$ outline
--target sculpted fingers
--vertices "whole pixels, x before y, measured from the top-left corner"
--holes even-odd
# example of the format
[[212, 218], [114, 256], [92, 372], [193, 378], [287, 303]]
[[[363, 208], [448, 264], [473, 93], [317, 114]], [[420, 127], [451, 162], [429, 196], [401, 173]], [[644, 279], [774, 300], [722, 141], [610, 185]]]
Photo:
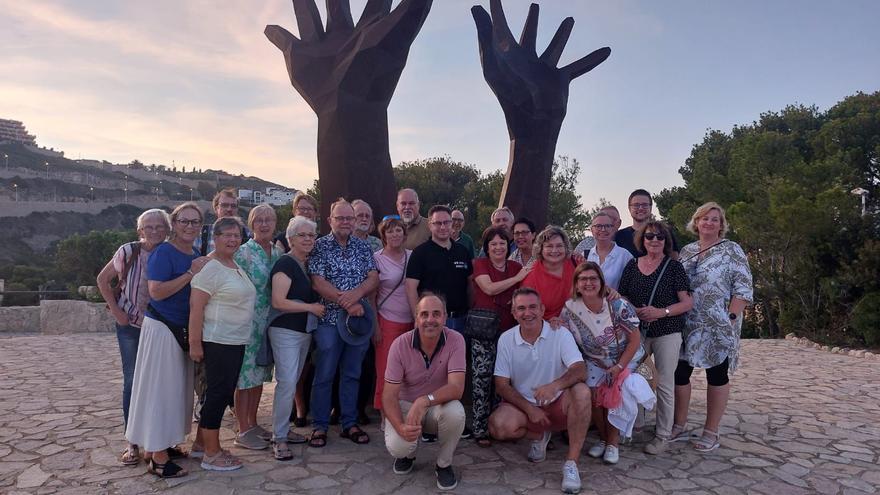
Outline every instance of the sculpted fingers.
[[545, 50], [540, 57], [541, 61], [555, 68], [566, 46], [575, 21], [572, 17], [566, 17], [562, 22]]
[[300, 36], [303, 41], [314, 41], [323, 37], [324, 32], [319, 12], [314, 0], [293, 0], [293, 5]]
[[284, 53], [289, 53], [292, 49], [294, 44], [298, 41], [295, 36], [285, 29], [277, 25], [267, 25], [264, 31], [265, 36], [280, 50]]
[[327, 32], [340, 31], [350, 31], [354, 27], [349, 0], [327, 0]]
[[536, 41], [538, 25], [539, 7], [537, 3], [531, 3], [523, 29], [519, 43], [521, 47], [533, 53], [536, 53]]
[[562, 68], [569, 74], [569, 79], [572, 80], [588, 72], [606, 60], [610, 55], [611, 51], [610, 47], [604, 47], [594, 51], [588, 55]]

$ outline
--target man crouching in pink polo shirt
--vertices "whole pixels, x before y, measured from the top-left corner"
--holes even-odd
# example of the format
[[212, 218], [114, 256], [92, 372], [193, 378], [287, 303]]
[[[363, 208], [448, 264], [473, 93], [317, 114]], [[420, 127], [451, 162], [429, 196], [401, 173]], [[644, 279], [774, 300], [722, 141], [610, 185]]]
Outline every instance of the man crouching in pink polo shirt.
[[385, 440], [387, 449], [395, 459], [393, 467], [394, 474], [407, 474], [412, 470], [419, 439], [423, 431], [438, 435], [439, 449], [436, 464], [437, 487], [442, 490], [450, 490], [456, 487], [458, 482], [451, 465], [454, 453], [465, 425], [465, 412], [460, 400], [464, 390], [466, 366], [465, 340], [460, 333], [445, 327], [447, 315], [443, 299], [437, 295], [424, 293], [417, 304], [416, 328], [396, 338], [390, 348], [385, 375], [385, 385], [382, 395], [382, 403], [385, 416]]

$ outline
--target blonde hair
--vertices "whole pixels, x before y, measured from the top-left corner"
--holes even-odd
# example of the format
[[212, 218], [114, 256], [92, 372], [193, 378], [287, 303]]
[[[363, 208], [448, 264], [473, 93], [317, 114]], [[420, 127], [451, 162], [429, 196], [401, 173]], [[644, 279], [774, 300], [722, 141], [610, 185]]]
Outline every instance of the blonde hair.
[[170, 219], [172, 227], [169, 233], [168, 239], [170, 240], [175, 238], [176, 234], [173, 227], [182, 211], [188, 209], [192, 209], [198, 213], [200, 223], [204, 223], [204, 217], [202, 212], [198, 205], [194, 202], [185, 202], [175, 207], [170, 215]]
[[566, 258], [571, 255], [572, 249], [570, 239], [565, 230], [561, 227], [553, 225], [549, 225], [536, 236], [534, 243], [533, 253], [539, 260], [543, 261], [543, 245], [554, 237], [559, 236], [563, 242], [565, 249]]
[[265, 213], [269, 213], [273, 219], [277, 222], [277, 215], [273, 207], [267, 204], [261, 204], [252, 208], [249, 213], [247, 219], [247, 225], [249, 229], [254, 230], [254, 223], [258, 215]]
[[686, 226], [687, 230], [695, 234], [699, 235], [699, 234], [696, 224], [699, 219], [709, 214], [712, 209], [717, 210], [719, 214], [721, 226], [719, 234], [719, 237], [723, 238], [729, 230], [729, 225], [726, 219], [725, 211], [717, 202], [707, 202], [697, 208], [692, 217]]

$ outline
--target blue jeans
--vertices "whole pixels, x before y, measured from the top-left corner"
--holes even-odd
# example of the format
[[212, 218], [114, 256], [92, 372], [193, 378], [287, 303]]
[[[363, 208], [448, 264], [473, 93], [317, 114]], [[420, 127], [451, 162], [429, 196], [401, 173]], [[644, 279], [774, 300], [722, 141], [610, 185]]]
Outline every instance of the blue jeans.
[[140, 335], [140, 328], [129, 325], [120, 325], [116, 323], [116, 331], [121, 358], [122, 369], [123, 373], [123, 404], [124, 425], [127, 427], [133, 380]]
[[340, 421], [344, 431], [357, 423], [357, 403], [362, 363], [369, 346], [369, 340], [360, 346], [352, 346], [345, 343], [339, 336], [336, 325], [320, 324], [313, 334], [316, 350], [314, 378], [311, 394], [311, 408], [314, 429], [328, 431], [334, 375], [339, 367], [340, 374], [339, 397], [340, 408]]
[[446, 325], [447, 327], [460, 333], [463, 332], [465, 326], [466, 320], [465, 315], [460, 317], [448, 317], [446, 321]]

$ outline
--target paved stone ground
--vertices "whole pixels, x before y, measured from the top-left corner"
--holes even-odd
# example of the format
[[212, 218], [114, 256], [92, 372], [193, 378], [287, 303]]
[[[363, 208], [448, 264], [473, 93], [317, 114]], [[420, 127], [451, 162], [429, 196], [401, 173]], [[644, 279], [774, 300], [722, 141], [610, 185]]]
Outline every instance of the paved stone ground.
[[[414, 472], [406, 476], [395, 476], [376, 425], [366, 428], [374, 440], [367, 446], [357, 446], [332, 434], [325, 449], [295, 448], [296, 460], [282, 464], [271, 459], [268, 451], [254, 452], [232, 449], [246, 461], [244, 469], [230, 473], [206, 473], [192, 460], [182, 462], [192, 473], [186, 478], [164, 481], [146, 473], [144, 465], [123, 468], [116, 463], [123, 446], [119, 398], [121, 387], [117, 348], [113, 335], [81, 334], [62, 336], [15, 336], [0, 339], [0, 493], [130, 494], [151, 492], [209, 494], [303, 493], [412, 494], [436, 491], [433, 471], [434, 445], [421, 448]], [[775, 495], [810, 493], [833, 494], [876, 493], [880, 488], [880, 364], [874, 361], [809, 349], [781, 341], [744, 341], [744, 367], [734, 376], [732, 398], [722, 428], [722, 448], [704, 456], [681, 443], [658, 458], [640, 453], [647, 431], [632, 445], [622, 447], [620, 464], [610, 467], [585, 456], [580, 465], [586, 493], [611, 494], [699, 493], [724, 495], [740, 493]], [[497, 444], [491, 449], [479, 449], [471, 440], [460, 443], [454, 465], [461, 478], [457, 493], [559, 493], [562, 442], [556, 439], [557, 447], [542, 465], [526, 462], [527, 443]], [[705, 383], [701, 372], [696, 384], [691, 422], [693, 427], [703, 419]], [[261, 407], [261, 422], [268, 426], [272, 387], [268, 387]], [[229, 417], [222, 431], [226, 446], [232, 446]]]

